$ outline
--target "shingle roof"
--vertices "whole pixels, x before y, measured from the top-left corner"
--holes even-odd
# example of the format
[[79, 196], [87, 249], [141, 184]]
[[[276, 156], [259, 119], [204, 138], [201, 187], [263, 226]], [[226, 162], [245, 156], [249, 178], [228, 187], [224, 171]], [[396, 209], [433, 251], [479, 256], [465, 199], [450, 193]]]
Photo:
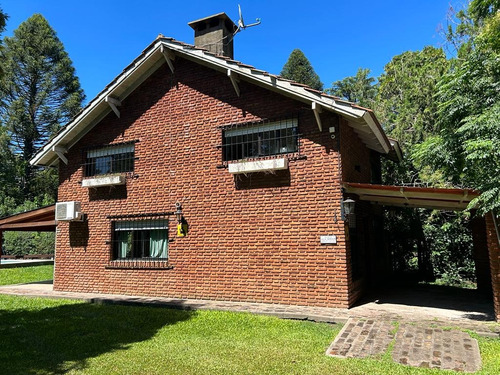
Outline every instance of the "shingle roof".
[[305, 102], [314, 103], [324, 109], [338, 113], [348, 119], [349, 123], [368, 147], [385, 154], [391, 151], [392, 147], [373, 111], [335, 96], [330, 95], [307, 86], [264, 71], [230, 58], [213, 54], [205, 49], [170, 38], [160, 34], [154, 41], [143, 50], [141, 54], [137, 57], [93, 99], [45, 145], [37, 153], [29, 163], [36, 165], [52, 165], [58, 162], [56, 147], [60, 153], [65, 149], [69, 149], [111, 110], [105, 98], [111, 97], [123, 100], [145, 79], [163, 64], [168, 57], [162, 53], [167, 51], [173, 55], [188, 59], [217, 70], [234, 72], [240, 78], [269, 89]]

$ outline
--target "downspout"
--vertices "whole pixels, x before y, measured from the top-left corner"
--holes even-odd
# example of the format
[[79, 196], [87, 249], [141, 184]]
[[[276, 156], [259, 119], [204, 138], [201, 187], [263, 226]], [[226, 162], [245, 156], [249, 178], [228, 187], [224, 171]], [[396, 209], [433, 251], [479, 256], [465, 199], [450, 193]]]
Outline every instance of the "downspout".
[[491, 211], [492, 219], [493, 217], [493, 222], [496, 233], [499, 246], [500, 246], [500, 232], [498, 223], [494, 211]]

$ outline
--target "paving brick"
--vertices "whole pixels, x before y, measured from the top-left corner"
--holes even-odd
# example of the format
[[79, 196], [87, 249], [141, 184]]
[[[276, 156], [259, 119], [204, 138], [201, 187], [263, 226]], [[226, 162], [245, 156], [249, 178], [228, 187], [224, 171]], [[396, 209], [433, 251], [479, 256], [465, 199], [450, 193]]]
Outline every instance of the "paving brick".
[[445, 330], [438, 328], [432, 328], [419, 324], [414, 324], [402, 323], [397, 333], [392, 355], [395, 362], [416, 367], [435, 368], [450, 370], [470, 372], [478, 371], [481, 367], [481, 360], [478, 343], [476, 339], [471, 338], [469, 334], [456, 329], [450, 330]]
[[394, 327], [392, 323], [388, 321], [381, 321], [372, 319], [366, 320], [357, 318], [353, 318], [348, 320], [333, 342], [327, 350], [327, 355], [335, 357], [355, 357], [360, 358], [378, 356], [384, 353], [387, 349], [394, 337], [393, 331]]

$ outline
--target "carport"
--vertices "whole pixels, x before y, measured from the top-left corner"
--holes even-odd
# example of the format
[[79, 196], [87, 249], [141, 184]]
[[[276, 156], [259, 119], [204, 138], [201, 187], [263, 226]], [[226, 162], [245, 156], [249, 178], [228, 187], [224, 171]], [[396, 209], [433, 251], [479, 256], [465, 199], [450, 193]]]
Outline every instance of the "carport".
[[[0, 253], [2, 253], [3, 245], [3, 231], [27, 231], [34, 232], [38, 231], [43, 232], [55, 232], [56, 228], [55, 213], [55, 205], [51, 205], [36, 209], [13, 215], [0, 219]], [[0, 261], [1, 263], [1, 256]]]
[[[370, 202], [377, 205], [388, 206], [422, 208], [442, 210], [461, 211], [467, 207], [471, 200], [478, 196], [479, 192], [468, 189], [455, 189], [433, 188], [410, 186], [402, 186], [380, 185], [357, 183], [344, 183], [343, 186], [346, 193], [360, 201]], [[478, 218], [473, 222], [472, 233], [474, 244], [474, 259], [476, 266], [476, 272], [478, 284], [478, 288], [488, 289], [492, 290], [495, 313], [497, 321], [500, 321], [500, 234], [498, 218], [491, 212], [482, 218]]]

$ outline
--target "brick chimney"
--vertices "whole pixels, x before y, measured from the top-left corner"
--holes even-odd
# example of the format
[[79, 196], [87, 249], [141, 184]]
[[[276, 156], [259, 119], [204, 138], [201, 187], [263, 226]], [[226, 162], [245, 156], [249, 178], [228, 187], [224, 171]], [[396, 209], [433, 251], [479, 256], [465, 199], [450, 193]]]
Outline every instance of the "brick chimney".
[[223, 12], [211, 16], [190, 22], [188, 24], [195, 32], [194, 44], [198, 47], [207, 49], [209, 51], [218, 55], [223, 55], [232, 59], [234, 58], [233, 43], [233, 35], [237, 27], [231, 19]]

